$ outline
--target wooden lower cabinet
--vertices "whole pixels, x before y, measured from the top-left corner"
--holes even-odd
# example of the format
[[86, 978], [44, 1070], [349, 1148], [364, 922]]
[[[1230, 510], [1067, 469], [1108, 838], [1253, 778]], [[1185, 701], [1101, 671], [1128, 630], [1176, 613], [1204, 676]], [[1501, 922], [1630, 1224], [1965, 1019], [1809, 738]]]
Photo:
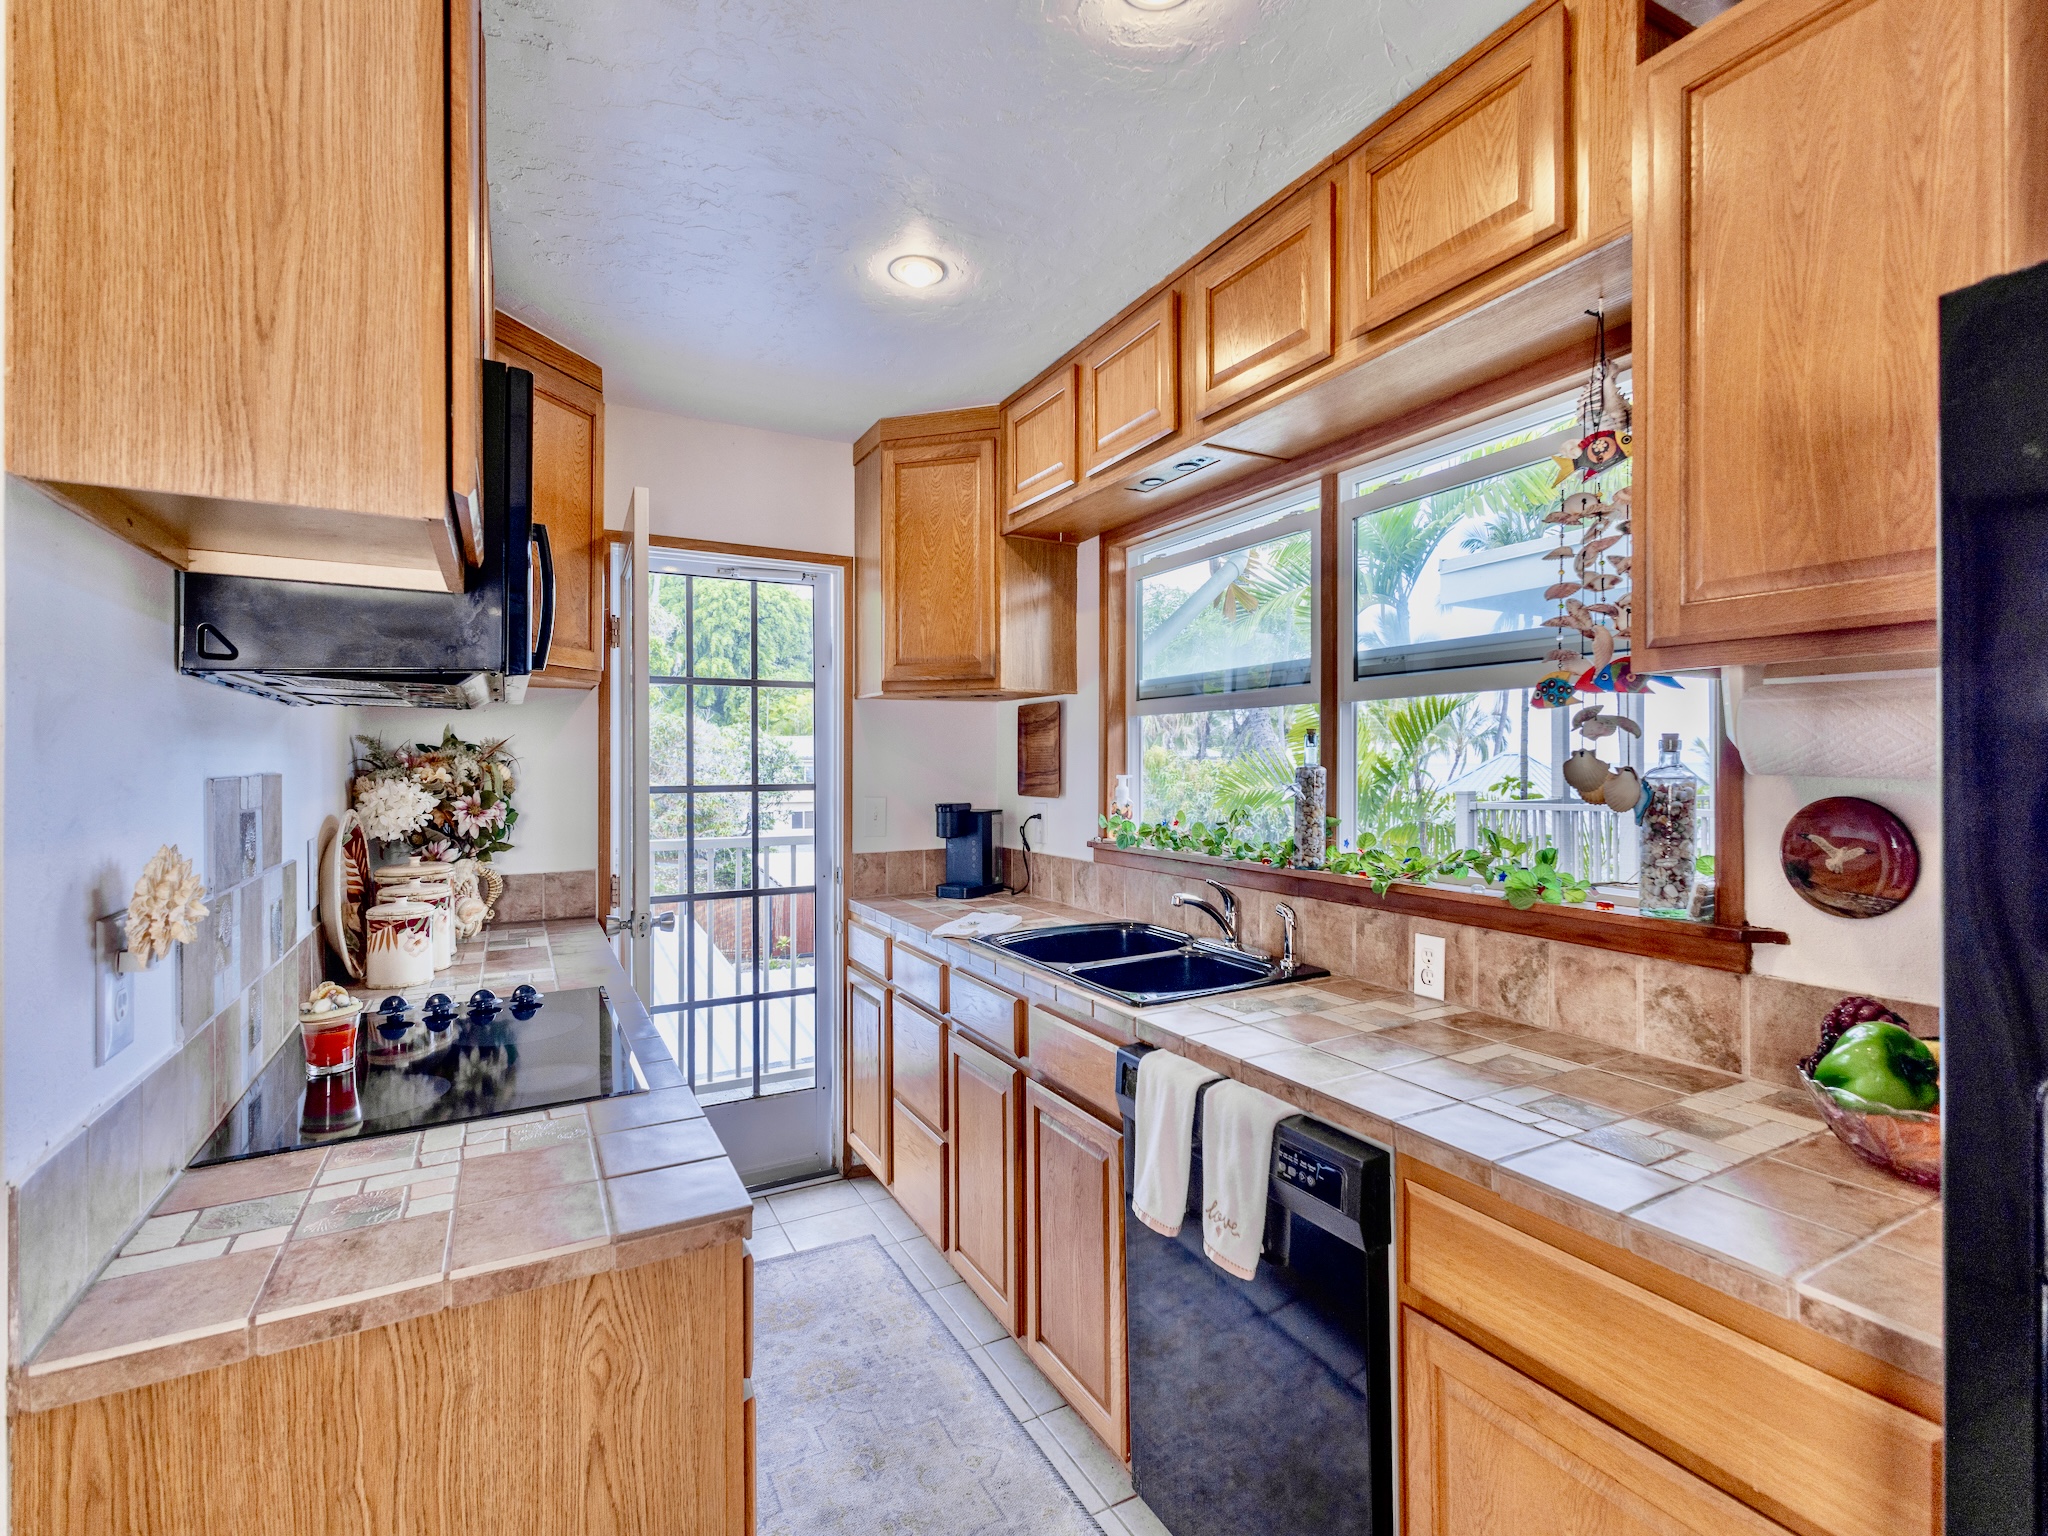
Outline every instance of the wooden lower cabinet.
[[1006, 1329], [1017, 1333], [1020, 1321], [1021, 1138], [1025, 1081], [1020, 1069], [954, 1031], [948, 1044], [948, 1093], [952, 1122], [952, 1240], [946, 1257], [968, 1286]]
[[1101, 1440], [1120, 1457], [1128, 1456], [1127, 1343], [1123, 1235], [1123, 1135], [1033, 1080], [1024, 1087], [1025, 1199], [1024, 1350]]
[[1767, 1536], [1784, 1536], [1781, 1528], [1411, 1309], [1403, 1312], [1405, 1384], [1404, 1480], [1407, 1536]]
[[341, 1532], [449, 1536], [514, 1529], [526, 1536], [687, 1532], [695, 1536], [749, 1536], [752, 1475], [744, 1381], [743, 1243], [736, 1236], [674, 1257], [469, 1304], [61, 1407], [10, 1416], [12, 1530], [47, 1536], [217, 1536], [341, 1536]]
[[948, 1169], [950, 1149], [944, 1134], [926, 1125], [900, 1098], [893, 1104], [892, 1125], [893, 1146], [891, 1195], [942, 1253], [949, 1244], [948, 1206], [949, 1196]]
[[855, 973], [849, 975], [846, 1018], [846, 1135], [848, 1143], [885, 1186], [891, 1184], [893, 1140], [890, 1123], [893, 1108], [890, 1018], [894, 996], [888, 988]]

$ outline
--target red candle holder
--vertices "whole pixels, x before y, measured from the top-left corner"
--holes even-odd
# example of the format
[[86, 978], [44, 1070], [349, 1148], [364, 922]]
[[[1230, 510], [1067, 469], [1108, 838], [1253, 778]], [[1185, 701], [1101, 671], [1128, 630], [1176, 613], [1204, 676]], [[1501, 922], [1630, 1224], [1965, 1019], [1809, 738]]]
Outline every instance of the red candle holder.
[[360, 1010], [349, 1013], [300, 1021], [307, 1076], [311, 1079], [354, 1072]]

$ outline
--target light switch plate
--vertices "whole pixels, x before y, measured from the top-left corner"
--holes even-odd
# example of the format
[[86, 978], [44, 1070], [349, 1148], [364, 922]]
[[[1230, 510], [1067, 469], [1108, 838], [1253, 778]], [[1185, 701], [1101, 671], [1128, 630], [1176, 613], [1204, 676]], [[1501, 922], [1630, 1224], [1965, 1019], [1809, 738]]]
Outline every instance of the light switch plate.
[[120, 964], [123, 948], [122, 917], [114, 916], [98, 920], [97, 926], [96, 983], [97, 987], [95, 1063], [102, 1066], [134, 1042], [134, 974], [123, 970]]
[[1414, 937], [1413, 965], [1411, 987], [1414, 993], [1439, 1001], [1445, 998], [1446, 941], [1443, 937], [1416, 933]]
[[887, 798], [883, 796], [865, 796], [861, 798], [860, 835], [864, 838], [882, 838], [887, 836]]

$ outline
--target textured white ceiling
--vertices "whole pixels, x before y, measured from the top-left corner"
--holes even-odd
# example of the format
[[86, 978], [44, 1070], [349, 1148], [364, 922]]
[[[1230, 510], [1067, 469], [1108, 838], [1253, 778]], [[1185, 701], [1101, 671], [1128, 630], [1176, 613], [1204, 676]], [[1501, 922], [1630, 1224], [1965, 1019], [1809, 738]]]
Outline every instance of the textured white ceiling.
[[[610, 399], [711, 419], [849, 440], [880, 416], [997, 400], [1513, 14], [1521, 0], [1194, 0], [1157, 14], [1102, 0], [486, 0], [494, 251], [500, 304], [601, 363]], [[947, 285], [914, 293], [882, 278], [887, 259], [911, 250], [940, 255], [955, 271]]]

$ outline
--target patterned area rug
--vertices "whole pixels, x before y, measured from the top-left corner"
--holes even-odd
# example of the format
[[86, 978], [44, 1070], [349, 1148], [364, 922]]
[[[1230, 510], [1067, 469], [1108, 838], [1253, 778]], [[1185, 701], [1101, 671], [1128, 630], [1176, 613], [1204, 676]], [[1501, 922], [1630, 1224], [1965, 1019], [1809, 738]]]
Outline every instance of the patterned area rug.
[[756, 1369], [759, 1536], [1023, 1536], [1100, 1536], [1098, 1529], [971, 1359], [873, 1238], [864, 1239], [762, 1261], [756, 1271]]

